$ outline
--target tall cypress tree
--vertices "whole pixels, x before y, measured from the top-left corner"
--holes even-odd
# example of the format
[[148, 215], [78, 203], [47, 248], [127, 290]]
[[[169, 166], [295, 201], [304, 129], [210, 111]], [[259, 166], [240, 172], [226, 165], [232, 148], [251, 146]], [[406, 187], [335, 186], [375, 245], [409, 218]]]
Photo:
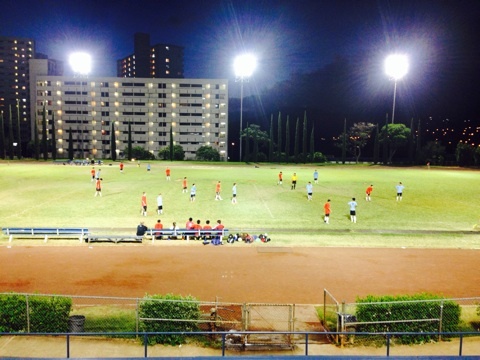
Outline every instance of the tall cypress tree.
[[131, 125], [131, 121], [129, 118], [128, 127], [128, 135], [127, 152], [128, 160], [131, 160], [133, 155], [132, 152], [132, 134]]
[[303, 131], [303, 135], [302, 154], [302, 159], [303, 163], [306, 163], [307, 159], [307, 144], [308, 146], [307, 137], [307, 120], [306, 111], [304, 112]]
[[171, 125], [170, 130], [170, 137], [169, 152], [169, 156], [171, 161], [173, 161], [174, 157], [174, 152], [173, 135], [173, 129]]
[[415, 137], [414, 122], [413, 118], [411, 118], [410, 131], [410, 135], [408, 141], [409, 148], [408, 149], [409, 162], [413, 165], [415, 161], [414, 159], [415, 143]]
[[420, 156], [421, 152], [421, 146], [422, 148], [421, 139], [421, 119], [418, 119], [418, 123], [416, 139], [416, 152], [417, 158]]
[[296, 125], [295, 130], [294, 149], [294, 162], [297, 163], [299, 162], [299, 122], [299, 118], [297, 117]]
[[384, 165], [388, 163], [388, 156], [389, 146], [388, 127], [388, 113], [386, 114], [385, 125], [384, 130], [382, 135], [383, 139], [383, 163]]
[[289, 119], [289, 115], [287, 115], [285, 133], [285, 140], [286, 138], [285, 147], [285, 161], [288, 163], [290, 159], [289, 160], [290, 154], [290, 130]]
[[277, 132], [278, 130], [277, 137], [277, 156], [278, 162], [281, 162], [282, 160], [282, 127], [281, 118], [281, 114], [279, 111], [278, 118], [278, 127]]
[[17, 99], [17, 106], [16, 104], [17, 110], [17, 141], [18, 143], [17, 148], [18, 146], [17, 155], [18, 159], [22, 159], [22, 150], [21, 131], [20, 111], [19, 99]]
[[342, 143], [342, 164], [345, 164], [346, 160], [346, 153], [347, 139], [346, 141], [347, 133], [346, 119], [345, 117], [344, 122], [343, 136]]
[[112, 121], [111, 126], [110, 149], [111, 155], [111, 159], [114, 161], [116, 161], [116, 141], [115, 130], [114, 121]]
[[273, 148], [274, 144], [273, 133], [273, 114], [271, 114], [270, 128], [269, 141], [269, 148], [268, 161], [271, 162], [273, 161]]
[[244, 160], [245, 162], [249, 162], [250, 152], [250, 147], [249, 135], [249, 124], [247, 121], [247, 127], [244, 132], [245, 136], [245, 151]]
[[315, 144], [314, 126], [314, 124], [312, 124], [312, 128], [310, 138], [310, 162], [314, 162]]
[[34, 127], [34, 159], [38, 161], [40, 156], [39, 153], [39, 141], [38, 126], [38, 122], [37, 118], [35, 118]]
[[6, 145], [5, 141], [4, 122], [3, 111], [1, 111], [0, 116], [0, 158], [5, 159], [6, 157], [6, 149], [5, 145]]
[[46, 160], [48, 159], [48, 155], [47, 136], [47, 126], [46, 113], [45, 104], [43, 107], [42, 126], [42, 147], [43, 159]]
[[56, 160], [57, 155], [57, 151], [56, 146], [57, 146], [56, 141], [56, 129], [55, 124], [54, 113], [52, 113], [52, 152], [52, 159], [55, 160]]
[[69, 136], [68, 143], [69, 141], [68, 148], [68, 159], [72, 161], [74, 157], [73, 140], [72, 128], [70, 126], [69, 129]]
[[14, 142], [13, 130], [12, 113], [11, 105], [9, 105], [9, 137], [8, 142], [9, 156], [10, 160], [13, 160], [14, 158], [13, 142]]
[[379, 140], [379, 135], [380, 137], [379, 131], [379, 127], [377, 123], [376, 125], [376, 129], [374, 141], [373, 158], [373, 163], [376, 164], [379, 162]]

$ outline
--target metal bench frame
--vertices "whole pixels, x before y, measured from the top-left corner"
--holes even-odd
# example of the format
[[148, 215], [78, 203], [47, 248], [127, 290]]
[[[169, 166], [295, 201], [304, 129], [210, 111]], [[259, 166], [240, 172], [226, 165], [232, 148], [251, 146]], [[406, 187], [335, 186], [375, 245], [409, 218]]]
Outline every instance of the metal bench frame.
[[65, 228], [31, 228], [11, 227], [7, 227], [2, 229], [3, 233], [9, 237], [9, 242], [12, 242], [14, 234], [20, 237], [31, 237], [44, 236], [44, 242], [48, 242], [48, 236], [67, 237], [79, 236], [79, 241], [82, 242], [85, 236], [89, 234], [88, 228], [71, 228], [73, 227]]

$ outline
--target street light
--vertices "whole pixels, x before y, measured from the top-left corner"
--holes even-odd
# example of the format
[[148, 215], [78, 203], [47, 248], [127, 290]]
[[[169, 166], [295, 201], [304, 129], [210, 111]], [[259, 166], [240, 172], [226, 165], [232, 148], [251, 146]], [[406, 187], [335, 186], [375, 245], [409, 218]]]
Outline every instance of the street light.
[[239, 161], [243, 160], [242, 159], [242, 143], [241, 134], [242, 130], [243, 110], [243, 84], [253, 73], [256, 67], [256, 58], [251, 54], [244, 54], [236, 57], [234, 64], [234, 68], [236, 79], [236, 81], [239, 81], [241, 85], [241, 91], [240, 98], [241, 96], [240, 105], [240, 134], [239, 151], [240, 149]]
[[[91, 58], [89, 54], [82, 52], [78, 52], [76, 53], [72, 53], [69, 58], [69, 62], [71, 67], [74, 72], [74, 76], [82, 77], [87, 78], [91, 70]], [[82, 144], [81, 143], [82, 157], [83, 158], [85, 154], [83, 136], [83, 130], [80, 126], [81, 135], [80, 136]], [[81, 91], [81, 96], [83, 99], [83, 81], [81, 81], [80, 89]], [[83, 100], [82, 105], [83, 107]]]
[[404, 77], [407, 73], [409, 69], [409, 64], [408, 59], [406, 55], [398, 54], [392, 54], [387, 57], [385, 61], [385, 73], [394, 80], [394, 93], [393, 100], [392, 119], [392, 123], [394, 123], [396, 97], [397, 81]]

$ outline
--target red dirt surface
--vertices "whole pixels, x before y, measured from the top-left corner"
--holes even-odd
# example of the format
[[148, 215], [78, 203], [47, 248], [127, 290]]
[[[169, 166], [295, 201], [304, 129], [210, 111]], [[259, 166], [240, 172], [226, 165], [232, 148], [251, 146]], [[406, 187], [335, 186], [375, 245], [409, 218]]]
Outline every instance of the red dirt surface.
[[376, 295], [399, 295], [427, 292], [451, 298], [479, 296], [480, 269], [478, 262], [480, 252], [476, 250], [450, 249], [381, 249], [359, 248], [283, 248], [265, 245], [257, 247], [205, 246], [196, 243], [185, 246], [137, 245], [26, 246], [0, 246], [0, 292], [17, 292], [51, 294], [132, 297], [142, 297], [146, 294], [162, 294], [191, 295], [202, 301], [214, 301], [216, 296], [223, 302], [252, 302], [318, 304], [323, 303], [323, 288], [327, 289], [339, 301], [354, 302], [357, 296]]

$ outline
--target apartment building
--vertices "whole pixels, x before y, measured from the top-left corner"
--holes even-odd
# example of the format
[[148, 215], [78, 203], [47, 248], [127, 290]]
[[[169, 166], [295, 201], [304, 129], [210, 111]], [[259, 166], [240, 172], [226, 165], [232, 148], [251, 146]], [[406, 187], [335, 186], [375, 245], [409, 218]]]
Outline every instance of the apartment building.
[[136, 33], [134, 36], [134, 53], [124, 58], [117, 61], [117, 77], [140, 78], [184, 78], [184, 47], [171, 44], [160, 44], [150, 45], [150, 35], [143, 33]]
[[[10, 108], [12, 113], [13, 139], [8, 140], [19, 144], [24, 150], [30, 139], [30, 123], [29, 82], [29, 60], [33, 58], [35, 53], [35, 44], [33, 40], [28, 38], [8, 37], [0, 36], [0, 111], [3, 112], [3, 116], [5, 123], [5, 130], [8, 138], [9, 130], [9, 126]], [[20, 136], [18, 136], [18, 125], [20, 125]]]
[[67, 158], [70, 138], [76, 158], [110, 158], [112, 122], [115, 133], [117, 159], [125, 157], [128, 144], [128, 127], [131, 126], [132, 146], [140, 146], [157, 156], [159, 150], [170, 145], [170, 128], [172, 128], [174, 144], [183, 146], [186, 159], [194, 159], [197, 149], [203, 145], [208, 145], [218, 150], [223, 161], [228, 159], [227, 147], [228, 129], [228, 79], [197, 79], [107, 78], [65, 77], [37, 75], [34, 80], [35, 89], [32, 93], [32, 118], [37, 122], [40, 139], [42, 128], [42, 112], [45, 105], [50, 137], [52, 131], [51, 120], [55, 121], [57, 157]]

